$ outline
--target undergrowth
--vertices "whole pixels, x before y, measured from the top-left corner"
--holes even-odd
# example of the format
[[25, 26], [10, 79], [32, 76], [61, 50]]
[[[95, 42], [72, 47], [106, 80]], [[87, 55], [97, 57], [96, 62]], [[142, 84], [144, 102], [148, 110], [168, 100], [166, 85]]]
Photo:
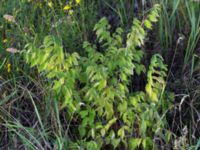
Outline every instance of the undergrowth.
[[[26, 60], [32, 67], [37, 66], [39, 72], [44, 72], [46, 77], [53, 82], [48, 86], [52, 87], [51, 92], [56, 100], [60, 102], [60, 109], [67, 108], [68, 120], [72, 117], [72, 122], [78, 123], [78, 128], [72, 129], [78, 138], [73, 140], [73, 145], [87, 149], [99, 149], [107, 146], [111, 146], [115, 149], [122, 146], [127, 149], [135, 149], [138, 147], [143, 147], [143, 149], [149, 149], [155, 147], [154, 138], [156, 135], [166, 142], [170, 140], [171, 133], [165, 129], [166, 124], [165, 115], [169, 108], [171, 100], [166, 97], [165, 84], [165, 80], [167, 68], [164, 64], [161, 56], [157, 54], [152, 57], [149, 68], [147, 70], [147, 83], [144, 91], [139, 91], [129, 92], [130, 76], [139, 75], [145, 70], [145, 66], [140, 63], [144, 53], [136, 47], [140, 47], [144, 44], [144, 40], [146, 33], [144, 28], [151, 29], [152, 23], [157, 21], [159, 11], [159, 6], [156, 4], [145, 20], [141, 21], [134, 19], [132, 28], [126, 39], [126, 45], [122, 44], [124, 40], [121, 36], [123, 32], [122, 28], [117, 28], [113, 34], [109, 32], [110, 26], [106, 18], [102, 18], [94, 27], [94, 31], [96, 31], [97, 40], [100, 45], [98, 52], [96, 45], [86, 42], [83, 45], [87, 55], [82, 57], [77, 53], [64, 53], [61, 43], [56, 37], [49, 36], [44, 39], [43, 45], [38, 48], [31, 44], [27, 45], [24, 52]], [[72, 124], [69, 128], [73, 128]]]
[[84, 149], [88, 150], [103, 149], [193, 149], [197, 150], [200, 146], [199, 112], [200, 108], [199, 101], [199, 46], [200, 30], [199, 1], [185, 1], [179, 0], [175, 1], [161, 0], [113, 0], [101, 0], [97, 1], [91, 0], [0, 0], [0, 7], [0, 142], [0, 149], [23, 149], [40, 150], [57, 149], [61, 150], [70, 149]]

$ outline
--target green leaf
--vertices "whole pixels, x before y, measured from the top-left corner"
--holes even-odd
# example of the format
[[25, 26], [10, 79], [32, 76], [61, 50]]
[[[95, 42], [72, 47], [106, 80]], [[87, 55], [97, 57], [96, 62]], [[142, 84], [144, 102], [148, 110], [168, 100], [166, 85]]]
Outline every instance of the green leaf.
[[127, 111], [127, 102], [124, 100], [123, 102], [119, 104], [118, 109], [119, 112], [122, 113]]
[[115, 150], [117, 148], [120, 143], [121, 140], [119, 139], [113, 139], [112, 138], [111, 143]]
[[129, 146], [131, 150], [136, 150], [140, 145], [142, 141], [142, 139], [138, 138], [131, 138], [129, 141]]
[[80, 136], [83, 137], [86, 135], [86, 130], [84, 126], [79, 126], [78, 130], [79, 129]]
[[149, 20], [145, 20], [144, 23], [145, 27], [149, 29], [152, 29], [152, 25], [150, 21]]
[[89, 150], [99, 150], [97, 143], [94, 141], [89, 141], [91, 142], [87, 142], [87, 144], [86, 149]]
[[118, 135], [122, 140], [124, 138], [125, 134], [125, 129], [123, 127], [119, 129], [117, 135], [118, 133]]
[[152, 138], [148, 137], [145, 137], [142, 141], [143, 150], [144, 149], [152, 149], [153, 147], [153, 142]]
[[98, 88], [100, 90], [106, 87], [107, 83], [107, 81], [106, 80], [102, 80], [100, 83], [99, 81]]
[[144, 137], [147, 129], [147, 121], [144, 119], [142, 119], [140, 126], [140, 135], [141, 133]]

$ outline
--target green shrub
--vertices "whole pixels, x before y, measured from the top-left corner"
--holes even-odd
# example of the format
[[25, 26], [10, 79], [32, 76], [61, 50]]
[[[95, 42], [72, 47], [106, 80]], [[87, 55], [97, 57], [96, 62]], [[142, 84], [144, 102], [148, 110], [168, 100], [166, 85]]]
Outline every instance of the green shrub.
[[165, 80], [167, 68], [163, 61], [162, 57], [158, 54], [154, 55], [151, 60], [149, 68], [147, 72], [147, 83], [144, 91], [139, 91], [129, 92], [129, 85], [131, 78], [145, 72], [145, 67], [141, 62], [143, 55], [143, 51], [137, 48], [143, 46], [146, 33], [145, 29], [151, 29], [152, 23], [157, 21], [159, 6], [155, 6], [145, 20], [141, 21], [134, 19], [131, 31], [127, 36], [125, 45], [122, 38], [123, 30], [118, 27], [114, 33], [109, 33], [110, 26], [106, 18], [103, 18], [95, 25], [94, 30], [96, 33], [97, 41], [100, 45], [99, 47], [88, 42], [84, 42], [83, 46], [87, 53], [87, 56], [81, 56], [77, 53], [64, 53], [60, 41], [56, 38], [52, 36], [46, 37], [42, 46], [38, 48], [32, 44], [27, 44], [25, 52], [26, 61], [31, 64], [31, 67], [37, 66], [39, 72], [45, 74], [47, 78], [52, 81], [50, 87], [52, 87], [51, 92], [56, 100], [61, 103], [61, 108], [67, 108], [69, 114], [69, 118], [73, 117], [72, 121], [78, 122], [77, 139], [73, 142], [84, 149], [99, 149], [109, 145], [114, 149], [121, 146], [130, 149], [135, 149], [142, 146], [145, 149], [150, 149], [154, 147], [154, 136], [161, 136], [167, 140], [169, 135], [169, 131], [164, 131], [165, 125], [165, 114], [170, 104], [169, 100], [166, 96], [165, 85]]

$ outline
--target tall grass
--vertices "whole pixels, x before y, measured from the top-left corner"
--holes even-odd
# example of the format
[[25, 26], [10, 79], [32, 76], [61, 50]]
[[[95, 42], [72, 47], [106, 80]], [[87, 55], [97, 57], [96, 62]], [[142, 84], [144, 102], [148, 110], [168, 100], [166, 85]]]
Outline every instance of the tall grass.
[[[186, 6], [188, 14], [188, 17], [190, 24], [191, 29], [188, 41], [186, 51], [185, 49], [184, 66], [185, 68], [187, 64], [195, 54], [195, 49], [199, 41], [200, 37], [200, 12], [199, 14], [200, 7], [200, 3], [199, 5], [194, 2], [190, 2], [186, 1]], [[198, 1], [197, 3], [199, 3]]]
[[200, 15], [199, 11], [200, 9], [200, 5], [198, 1], [184, 1], [178, 0], [174, 1], [162, 0], [161, 4], [163, 9], [160, 21], [160, 26], [159, 30], [160, 34], [160, 40], [164, 50], [166, 51], [170, 48], [174, 48], [175, 43], [172, 41], [177, 41], [179, 37], [176, 35], [181, 34], [185, 35], [186, 39], [186, 45], [184, 48], [183, 55], [184, 57], [182, 61], [183, 63], [183, 69], [191, 62], [192, 58], [195, 54], [195, 49], [199, 41], [200, 35]]
[[[21, 78], [14, 80], [13, 79], [9, 81], [5, 81], [0, 85], [3, 86], [3, 95], [1, 96], [0, 113], [0, 124], [1, 130], [0, 134], [2, 138], [0, 143], [5, 145], [0, 148], [20, 149], [21, 148], [35, 150], [58, 149], [60, 150], [65, 149], [70, 141], [67, 136], [68, 134], [65, 130], [61, 124], [60, 113], [58, 109], [59, 106], [57, 102], [53, 100], [49, 97], [45, 98], [35, 94], [40, 94], [38, 93], [33, 93], [35, 86], [42, 91], [45, 92], [45, 89], [41, 89], [39, 82], [33, 81], [29, 78], [23, 80], [29, 81], [24, 84], [20, 83]], [[31, 84], [34, 88], [27, 89]], [[65, 126], [69, 126], [68, 122], [65, 122]], [[10, 94], [6, 93], [10, 91]], [[42, 94], [47, 95], [44, 93], [40, 93]]]

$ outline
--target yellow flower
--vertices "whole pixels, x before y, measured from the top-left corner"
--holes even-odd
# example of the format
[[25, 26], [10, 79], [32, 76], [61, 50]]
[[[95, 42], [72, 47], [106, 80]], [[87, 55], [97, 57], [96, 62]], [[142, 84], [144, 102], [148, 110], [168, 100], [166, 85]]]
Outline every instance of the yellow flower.
[[8, 40], [5, 38], [3, 41], [3, 43], [6, 43]]
[[11, 71], [11, 64], [9, 62], [7, 65], [7, 72], [10, 73]]
[[53, 7], [53, 3], [50, 1], [49, 0], [48, 5], [51, 9]]
[[71, 5], [66, 5], [63, 9], [67, 11], [71, 9]]
[[75, 0], [76, 2], [76, 4], [80, 4], [81, 0]]

